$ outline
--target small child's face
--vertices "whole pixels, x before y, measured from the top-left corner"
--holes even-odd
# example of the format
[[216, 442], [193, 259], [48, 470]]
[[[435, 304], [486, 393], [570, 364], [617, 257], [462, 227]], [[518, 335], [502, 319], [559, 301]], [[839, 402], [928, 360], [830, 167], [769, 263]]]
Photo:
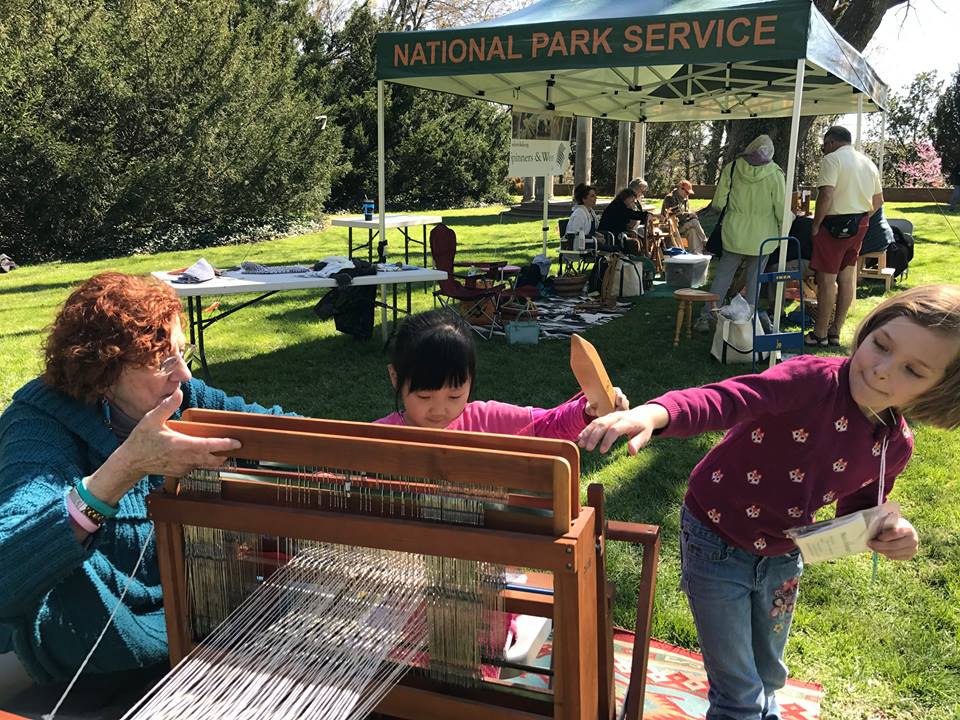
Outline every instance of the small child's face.
[[443, 429], [461, 415], [468, 401], [471, 384], [469, 380], [461, 386], [452, 386], [446, 385], [436, 390], [418, 390], [410, 392], [407, 385], [402, 393], [405, 420], [409, 424], [419, 427]]
[[877, 328], [866, 337], [853, 356], [850, 367], [850, 388], [854, 401], [863, 408], [881, 411], [889, 407], [902, 408], [931, 389], [942, 380], [945, 370], [960, 352], [960, 341], [946, 337], [905, 317], [898, 317]]

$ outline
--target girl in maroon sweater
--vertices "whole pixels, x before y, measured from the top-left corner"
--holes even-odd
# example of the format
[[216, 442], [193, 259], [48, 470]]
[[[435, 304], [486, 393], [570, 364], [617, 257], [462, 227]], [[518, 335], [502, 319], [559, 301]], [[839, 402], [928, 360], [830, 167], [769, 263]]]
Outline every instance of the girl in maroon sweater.
[[[681, 514], [681, 586], [687, 594], [710, 682], [708, 719], [757, 720], [780, 717], [774, 694], [788, 679], [783, 655], [803, 565], [799, 551], [784, 531], [812, 521], [818, 509], [836, 501], [838, 517], [876, 504], [881, 496], [884, 500], [912, 454], [913, 437], [902, 415], [948, 429], [960, 427], [960, 287], [943, 285], [910, 289], [880, 304], [857, 329], [852, 358], [801, 356], [756, 375], [736, 377], [703, 387], [670, 392], [632, 410], [614, 413], [596, 420], [580, 435], [580, 447], [606, 452], [620, 435], [628, 435], [628, 450], [633, 455], [656, 434], [686, 438], [709, 430], [729, 430], [721, 442], [693, 469]], [[908, 520], [900, 518], [870, 542], [871, 549], [892, 559], [907, 560], [917, 552], [919, 536]]]

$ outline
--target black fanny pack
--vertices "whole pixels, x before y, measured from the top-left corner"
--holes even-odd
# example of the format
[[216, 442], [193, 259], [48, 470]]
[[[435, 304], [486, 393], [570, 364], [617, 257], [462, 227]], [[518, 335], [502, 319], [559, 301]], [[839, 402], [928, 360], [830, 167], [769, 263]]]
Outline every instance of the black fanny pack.
[[827, 216], [823, 221], [823, 225], [832, 236], [837, 239], [847, 239], [857, 234], [859, 230], [860, 222], [868, 215], [865, 213], [851, 214]]

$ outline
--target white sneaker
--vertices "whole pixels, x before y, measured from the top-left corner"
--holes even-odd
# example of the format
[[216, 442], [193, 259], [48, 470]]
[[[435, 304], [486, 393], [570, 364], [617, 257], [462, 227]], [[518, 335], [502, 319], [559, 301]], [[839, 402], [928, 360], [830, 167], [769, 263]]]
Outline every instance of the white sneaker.
[[710, 332], [711, 327], [709, 318], [704, 316], [700, 316], [694, 324], [694, 328], [698, 333], [702, 334], [706, 334]]

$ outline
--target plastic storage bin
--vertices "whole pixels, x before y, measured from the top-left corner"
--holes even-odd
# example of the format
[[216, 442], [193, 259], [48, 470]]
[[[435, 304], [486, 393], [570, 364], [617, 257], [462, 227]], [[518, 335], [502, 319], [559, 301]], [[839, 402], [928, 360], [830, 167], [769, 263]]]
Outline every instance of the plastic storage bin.
[[711, 257], [710, 255], [683, 254], [664, 259], [665, 279], [668, 286], [676, 288], [697, 288], [705, 284], [706, 280], [707, 270]]

